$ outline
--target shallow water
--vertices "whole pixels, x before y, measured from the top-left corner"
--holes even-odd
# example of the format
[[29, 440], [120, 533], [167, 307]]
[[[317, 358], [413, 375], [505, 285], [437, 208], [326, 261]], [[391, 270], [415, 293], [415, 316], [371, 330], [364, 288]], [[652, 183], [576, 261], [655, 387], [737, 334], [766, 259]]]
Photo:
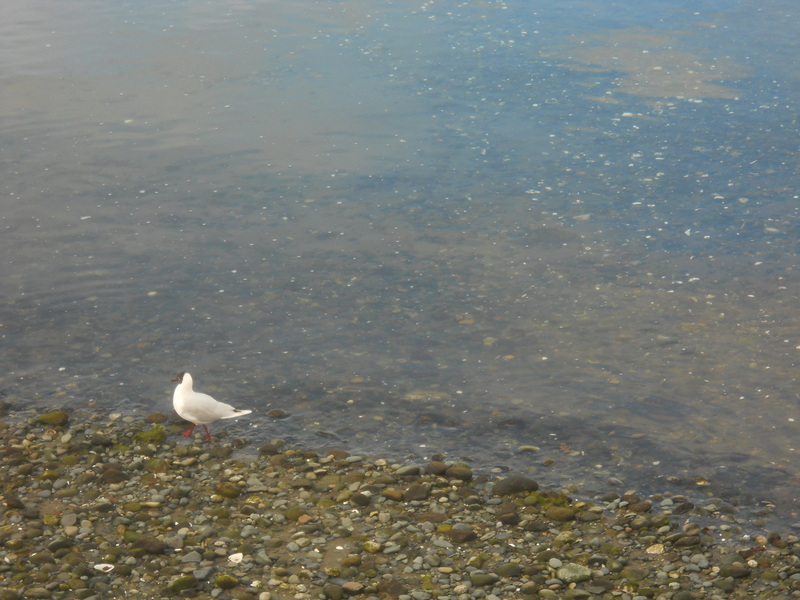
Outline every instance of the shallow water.
[[[277, 436], [311, 447], [335, 446], [393, 457], [464, 456], [482, 468], [531, 470], [545, 482], [591, 488], [617, 477], [623, 488], [739, 498], [747, 504], [777, 503], [781, 524], [795, 523], [797, 406], [795, 370], [800, 343], [796, 263], [798, 226], [796, 33], [800, 12], [792, 3], [709, 4], [703, 13], [680, 3], [519, 3], [419, 4], [364, 2], [131, 3], [64, 5], [53, 2], [12, 2], [0, 30], [1, 295], [2, 395], [14, 408], [93, 405], [97, 410], [145, 413], [170, 410], [171, 378], [179, 370], [192, 371], [198, 388], [261, 414], [248, 421], [218, 423], [214, 428], [262, 442]], [[291, 415], [277, 422], [265, 417], [275, 407]]]

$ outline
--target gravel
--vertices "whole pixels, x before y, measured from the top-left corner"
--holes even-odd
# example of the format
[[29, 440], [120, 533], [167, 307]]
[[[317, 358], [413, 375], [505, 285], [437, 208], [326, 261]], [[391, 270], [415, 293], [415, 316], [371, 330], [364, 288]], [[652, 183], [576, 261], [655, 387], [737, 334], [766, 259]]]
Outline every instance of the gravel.
[[259, 448], [249, 448], [245, 440], [220, 437], [212, 444], [179, 436], [182, 426], [159, 414], [145, 418], [55, 412], [26, 418], [11, 413], [0, 427], [2, 476], [0, 516], [0, 600], [28, 598], [147, 599], [182, 597], [256, 599], [392, 598], [398, 600], [527, 598], [536, 599], [647, 599], [800, 598], [800, 542], [796, 536], [743, 530], [729, 510], [717, 518], [680, 496], [659, 495], [647, 498], [612, 491], [591, 500], [556, 490], [544, 490], [525, 473], [492, 479], [472, 471], [471, 466], [438, 457], [426, 464], [395, 464], [384, 459], [352, 456], [342, 449], [312, 452], [284, 447], [280, 439]]

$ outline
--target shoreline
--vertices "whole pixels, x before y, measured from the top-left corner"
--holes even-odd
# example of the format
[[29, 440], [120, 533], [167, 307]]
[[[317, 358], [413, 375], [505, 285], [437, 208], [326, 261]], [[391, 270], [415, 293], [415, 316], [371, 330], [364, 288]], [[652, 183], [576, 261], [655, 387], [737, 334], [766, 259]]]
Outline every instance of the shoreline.
[[315, 452], [284, 448], [280, 440], [251, 449], [243, 439], [218, 436], [212, 444], [176, 435], [183, 429], [164, 415], [116, 418], [56, 411], [31, 418], [1, 424], [3, 482], [0, 524], [0, 600], [36, 598], [158, 598], [174, 596], [270, 600], [356, 597], [407, 600], [495, 598], [660, 598], [666, 600], [701, 598], [800, 597], [800, 541], [794, 534], [744, 534], [731, 509], [716, 517], [681, 496], [655, 495], [647, 498], [612, 490], [593, 500], [575, 499], [561, 490], [542, 490], [531, 476], [508, 474], [494, 479], [475, 473], [468, 464], [441, 460], [408, 465], [351, 455], [343, 449]]

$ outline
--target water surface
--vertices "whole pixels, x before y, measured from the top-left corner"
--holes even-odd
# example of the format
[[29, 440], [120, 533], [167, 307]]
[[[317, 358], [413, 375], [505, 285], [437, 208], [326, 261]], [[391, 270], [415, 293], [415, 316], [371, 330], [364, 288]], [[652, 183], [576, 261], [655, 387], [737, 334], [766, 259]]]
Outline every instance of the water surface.
[[[254, 418], [214, 426], [259, 444], [278, 436], [310, 448], [337, 446], [405, 461], [430, 457], [467, 458], [481, 470], [527, 470], [546, 483], [602, 490], [613, 477], [626, 489], [721, 497], [753, 507], [774, 502], [779, 511], [773, 527], [795, 523], [798, 352], [797, 187], [798, 10], [793, 3], [691, 3], [542, 2], [424, 3], [359, 1], [62, 3], [11, 1], [0, 29], [0, 195], [2, 398], [16, 409], [90, 406], [99, 411], [138, 414], [170, 410], [171, 376], [190, 370], [199, 389], [256, 411]], [[277, 407], [290, 418], [274, 422], [265, 415]]]

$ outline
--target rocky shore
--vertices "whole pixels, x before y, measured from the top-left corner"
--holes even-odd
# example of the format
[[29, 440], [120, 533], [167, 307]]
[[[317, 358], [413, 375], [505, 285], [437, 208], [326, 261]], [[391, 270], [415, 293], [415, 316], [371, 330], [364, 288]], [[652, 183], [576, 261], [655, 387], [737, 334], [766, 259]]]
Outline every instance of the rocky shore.
[[469, 465], [435, 459], [425, 464], [393, 464], [385, 460], [354, 456], [337, 449], [309, 452], [284, 447], [279, 440], [256, 449], [222, 435], [211, 444], [177, 435], [182, 426], [161, 414], [143, 418], [55, 412], [20, 419], [11, 414], [1, 428], [0, 600], [63, 598], [93, 600], [132, 598], [143, 600], [180, 597], [253, 600], [294, 599], [388, 598], [402, 600], [542, 599], [673, 600], [740, 598], [800, 598], [800, 540], [790, 535], [744, 533], [736, 522], [735, 509], [711, 501], [702, 507], [681, 496], [640, 497], [634, 492], [610, 492], [593, 500], [576, 499], [559, 490], [542, 490], [532, 478], [520, 474], [491, 479], [473, 472]]

